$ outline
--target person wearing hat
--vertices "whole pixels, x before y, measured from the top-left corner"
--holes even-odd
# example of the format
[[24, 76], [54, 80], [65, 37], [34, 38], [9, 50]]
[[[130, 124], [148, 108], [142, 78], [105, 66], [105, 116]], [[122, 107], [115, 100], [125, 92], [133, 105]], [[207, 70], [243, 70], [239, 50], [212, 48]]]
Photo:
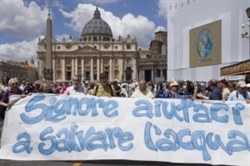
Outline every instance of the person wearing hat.
[[188, 95], [186, 95], [180, 94], [179, 91], [179, 83], [176, 81], [172, 81], [171, 83], [170, 81], [169, 87], [169, 91], [166, 93], [158, 93], [156, 94], [156, 98], [182, 98], [180, 99], [191, 98], [186, 96]]
[[169, 97], [172, 98], [173, 97], [174, 99], [175, 97], [173, 96], [177, 95], [179, 95], [179, 83], [176, 81], [172, 81], [174, 82], [171, 82], [169, 87], [170, 89], [169, 88], [169, 93], [167, 93], [171, 96], [172, 95], [172, 97]]
[[228, 101], [247, 101], [245, 102], [250, 103], [250, 92], [247, 91], [246, 86], [246, 82], [244, 81], [239, 81], [236, 85], [236, 89], [232, 92], [230, 94], [228, 98]]

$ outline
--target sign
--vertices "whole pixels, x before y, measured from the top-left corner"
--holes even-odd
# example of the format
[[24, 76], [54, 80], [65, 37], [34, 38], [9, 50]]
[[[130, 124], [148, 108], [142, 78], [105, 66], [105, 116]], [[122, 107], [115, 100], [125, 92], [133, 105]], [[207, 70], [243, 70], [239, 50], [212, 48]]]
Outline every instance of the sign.
[[209, 101], [203, 104], [199, 101], [172, 99], [153, 99], [115, 98], [97, 97], [83, 94], [69, 96], [65, 95], [44, 94], [40, 93], [16, 101], [12, 108], [6, 112], [6, 116], [3, 129], [0, 155], [1, 159], [22, 160], [95, 160], [101, 159], [110, 160], [114, 159], [170, 162], [187, 163], [197, 163], [235, 165], [250, 165], [250, 106], [241, 102], [231, 102]]

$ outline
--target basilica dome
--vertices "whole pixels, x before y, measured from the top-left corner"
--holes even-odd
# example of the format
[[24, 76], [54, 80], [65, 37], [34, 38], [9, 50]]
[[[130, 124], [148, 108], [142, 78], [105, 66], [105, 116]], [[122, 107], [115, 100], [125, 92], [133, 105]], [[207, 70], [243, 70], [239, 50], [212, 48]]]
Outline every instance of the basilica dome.
[[100, 11], [96, 7], [93, 18], [88, 22], [87, 23], [84, 27], [82, 31], [81, 36], [84, 41], [89, 40], [101, 40], [99, 39], [106, 41], [112, 40], [113, 35], [110, 27], [101, 17]]

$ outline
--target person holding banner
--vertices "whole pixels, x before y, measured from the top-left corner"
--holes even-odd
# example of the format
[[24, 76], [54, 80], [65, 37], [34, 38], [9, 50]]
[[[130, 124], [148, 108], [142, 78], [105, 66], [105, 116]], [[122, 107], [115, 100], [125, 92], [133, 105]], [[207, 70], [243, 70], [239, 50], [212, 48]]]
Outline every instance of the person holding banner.
[[221, 81], [220, 79], [219, 85], [222, 91], [222, 100], [225, 101], [229, 98], [228, 97], [230, 94], [231, 93], [228, 87], [228, 81], [226, 79], [222, 79]]
[[250, 103], [250, 93], [248, 90], [247, 92], [246, 82], [244, 81], [239, 81], [236, 85], [236, 89], [232, 92], [230, 94], [228, 98], [228, 101], [247, 101], [245, 102]]
[[208, 87], [210, 91], [210, 95], [208, 96], [203, 95], [201, 92], [196, 93], [196, 96], [202, 99], [207, 100], [222, 100], [222, 92], [219, 88], [218, 85], [218, 81], [216, 79], [212, 79], [209, 81], [209, 85]]
[[139, 83], [139, 89], [136, 90], [132, 93], [131, 98], [148, 98], [153, 99], [154, 97], [153, 92], [152, 94], [151, 90], [147, 89], [147, 84], [145, 80], [141, 80]]
[[0, 100], [0, 107], [1, 105], [0, 113], [0, 117], [4, 119], [5, 113], [6, 108], [11, 106], [11, 104], [9, 102], [10, 96], [15, 94], [17, 95], [21, 95], [21, 97], [25, 97], [25, 96], [22, 91], [22, 90], [19, 89], [18, 82], [17, 78], [11, 78], [8, 82], [9, 87], [10, 87], [4, 94], [0, 96], [1, 97]]
[[43, 82], [43, 84], [41, 86], [39, 91], [42, 93], [54, 93], [51, 86], [48, 82]]
[[105, 97], [109, 97], [116, 96], [116, 93], [113, 85], [111, 85], [108, 81], [108, 77], [106, 73], [101, 73], [99, 77], [100, 81], [100, 84], [95, 85], [95, 87], [93, 89], [92, 95], [101, 97], [101, 96]]
[[72, 81], [72, 86], [68, 87], [65, 91], [65, 94], [69, 95], [72, 94], [82, 93], [86, 94], [87, 92], [86, 93], [85, 89], [81, 84], [80, 77], [78, 75], [74, 75], [76, 76], [73, 76]]
[[192, 97], [192, 93], [190, 92], [183, 92], [185, 91], [180, 92], [179, 87], [180, 86], [178, 82], [176, 81], [172, 81], [169, 86], [169, 91], [166, 93], [158, 93], [156, 94], [156, 98], [169, 98], [184, 99], [191, 99]]

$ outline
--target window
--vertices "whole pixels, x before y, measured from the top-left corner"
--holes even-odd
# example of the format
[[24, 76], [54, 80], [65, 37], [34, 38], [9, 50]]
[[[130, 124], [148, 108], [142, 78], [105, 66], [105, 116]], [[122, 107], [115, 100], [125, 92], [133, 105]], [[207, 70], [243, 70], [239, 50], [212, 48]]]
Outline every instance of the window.
[[131, 65], [131, 59], [129, 58], [126, 59], [127, 63], [126, 61], [127, 65]]
[[156, 77], [161, 77], [161, 70], [160, 69], [156, 69]]
[[84, 64], [86, 65], [90, 65], [90, 59], [85, 59]]
[[85, 72], [85, 78], [86, 80], [90, 80], [90, 72], [86, 71], [88, 72]]
[[66, 72], [66, 80], [71, 80], [71, 72]]
[[129, 44], [126, 45], [127, 49], [131, 49], [131, 45]]

